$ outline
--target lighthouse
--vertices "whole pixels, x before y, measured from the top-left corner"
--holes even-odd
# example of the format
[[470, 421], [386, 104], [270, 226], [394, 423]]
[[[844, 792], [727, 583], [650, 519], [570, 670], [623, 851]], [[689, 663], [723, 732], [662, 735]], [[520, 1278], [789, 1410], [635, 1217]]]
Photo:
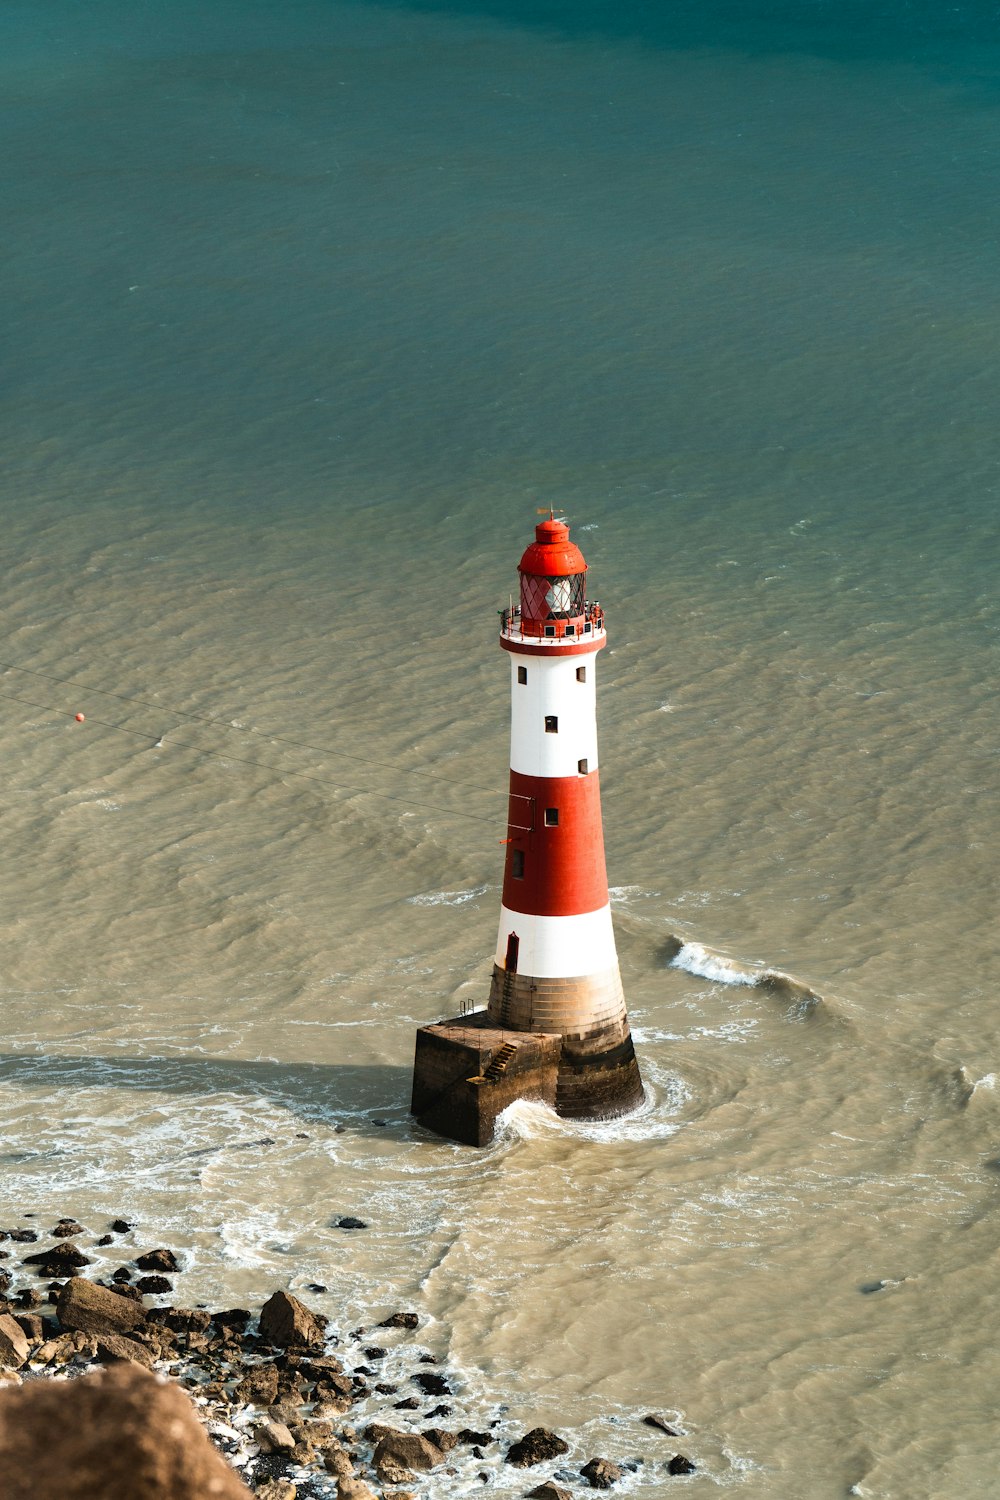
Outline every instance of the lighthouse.
[[511, 692], [510, 780], [501, 915], [487, 1008], [420, 1028], [417, 1034], [411, 1110], [423, 1124], [442, 1135], [480, 1146], [489, 1143], [497, 1115], [516, 1099], [540, 1099], [568, 1118], [609, 1118], [630, 1112], [643, 1101], [643, 1088], [631, 1040], [611, 918], [603, 839], [596, 716], [596, 662], [607, 640], [603, 609], [586, 596], [587, 565], [563, 521], [551, 517], [535, 527], [535, 539], [520, 558], [519, 603], [501, 612], [500, 643], [509, 660]]

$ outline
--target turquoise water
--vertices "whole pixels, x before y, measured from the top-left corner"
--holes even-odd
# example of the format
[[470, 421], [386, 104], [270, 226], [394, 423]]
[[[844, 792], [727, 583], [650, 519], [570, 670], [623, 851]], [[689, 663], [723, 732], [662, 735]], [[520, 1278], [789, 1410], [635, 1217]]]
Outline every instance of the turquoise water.
[[[428, 1316], [436, 1350], [464, 1375], [470, 1422], [503, 1401], [511, 1430], [545, 1420], [569, 1435], [576, 1456], [644, 1457], [626, 1489], [673, 1493], [643, 1411], [675, 1410], [700, 1469], [691, 1494], [945, 1496], [995, 1491], [997, 1053], [996, 845], [998, 170], [996, 18], [990, 6], [476, 6], [43, 4], [0, 17], [4, 213], [0, 737], [4, 760], [0, 1100], [6, 1214], [134, 1215], [187, 1255], [186, 1296], [259, 1300], [276, 1284], [330, 1283], [329, 1312], [364, 1320], [406, 1298]], [[506, 672], [493, 636], [539, 505], [565, 508], [610, 620], [599, 689], [605, 824], [624, 979], [651, 1100], [637, 1120], [587, 1131], [522, 1108], [487, 1154], [464, 1153], [414, 1133], [405, 1116], [414, 1027], [486, 994], [499, 902], [507, 748]], [[771, 966], [821, 997], [807, 1006], [745, 980]], [[360, 1210], [373, 1227], [347, 1261], [330, 1217]], [[671, 934], [687, 943], [682, 969], [666, 966]]]

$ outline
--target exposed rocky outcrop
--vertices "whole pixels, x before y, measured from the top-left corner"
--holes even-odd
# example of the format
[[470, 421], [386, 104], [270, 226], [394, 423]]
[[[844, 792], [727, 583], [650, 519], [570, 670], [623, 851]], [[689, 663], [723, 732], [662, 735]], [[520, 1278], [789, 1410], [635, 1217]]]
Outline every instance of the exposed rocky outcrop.
[[591, 1488], [598, 1489], [609, 1489], [622, 1478], [622, 1470], [616, 1463], [605, 1458], [598, 1457], [587, 1462], [581, 1470], [582, 1477], [586, 1479]]
[[279, 1291], [274, 1293], [261, 1310], [259, 1329], [261, 1339], [274, 1346], [286, 1348], [295, 1346], [310, 1347], [321, 1347], [325, 1338], [326, 1320], [311, 1311], [289, 1292]]
[[210, 1443], [187, 1398], [176, 1386], [127, 1364], [69, 1382], [34, 1381], [0, 1395], [0, 1465], [5, 1500], [89, 1500], [100, 1495], [122, 1500], [247, 1500], [251, 1493]]
[[141, 1303], [124, 1297], [111, 1290], [77, 1277], [67, 1282], [58, 1296], [57, 1309], [60, 1323], [66, 1329], [103, 1334], [125, 1334], [146, 1321], [146, 1312]]
[[530, 1431], [508, 1449], [505, 1462], [517, 1467], [529, 1467], [562, 1455], [569, 1451], [569, 1445], [549, 1429], [538, 1427]]

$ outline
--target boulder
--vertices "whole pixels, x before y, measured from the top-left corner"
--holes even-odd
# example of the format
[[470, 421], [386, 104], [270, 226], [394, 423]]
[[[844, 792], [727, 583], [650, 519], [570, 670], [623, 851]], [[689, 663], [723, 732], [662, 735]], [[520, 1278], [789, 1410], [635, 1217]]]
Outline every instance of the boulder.
[[58, 1296], [57, 1313], [62, 1328], [102, 1334], [124, 1334], [146, 1321], [145, 1309], [138, 1303], [115, 1294], [111, 1290], [81, 1279], [74, 1279], [67, 1282]]
[[376, 1474], [382, 1485], [397, 1485], [405, 1483], [415, 1478], [414, 1472], [391, 1455], [386, 1454], [379, 1457], [377, 1461], [373, 1460]]
[[21, 1312], [14, 1315], [14, 1319], [22, 1330], [30, 1343], [40, 1343], [44, 1337], [44, 1322], [42, 1317], [36, 1313]]
[[141, 1343], [119, 1334], [96, 1335], [97, 1356], [104, 1363], [112, 1363], [116, 1361], [125, 1361], [151, 1369], [155, 1359], [151, 1351]]
[[178, 1272], [180, 1268], [174, 1253], [168, 1248], [159, 1248], [136, 1257], [136, 1264], [139, 1269], [146, 1272], [173, 1273]]
[[110, 1227], [113, 1233], [118, 1234], [124, 1234], [130, 1231], [134, 1226], [124, 1219], [117, 1219], [112, 1222]]
[[5, 1500], [81, 1500], [85, 1496], [113, 1497], [117, 1500], [191, 1500], [195, 1496], [223, 1500], [251, 1500], [250, 1493], [225, 1460], [213, 1448], [181, 1389], [131, 1365], [122, 1364], [69, 1381], [34, 1380], [17, 1389], [4, 1390], [0, 1404], [0, 1465]]
[[59, 1220], [56, 1226], [51, 1232], [54, 1238], [67, 1238], [85, 1232], [84, 1227], [74, 1220], [69, 1218], [64, 1218]]
[[438, 1446], [422, 1434], [402, 1432], [387, 1428], [378, 1440], [373, 1457], [373, 1462], [376, 1468], [387, 1459], [394, 1461], [397, 1465], [411, 1470], [427, 1472], [444, 1462], [444, 1454]]
[[11, 1315], [5, 1313], [0, 1316], [0, 1367], [7, 1369], [18, 1369], [27, 1361], [29, 1353], [29, 1344], [23, 1330]]
[[259, 1335], [264, 1342], [280, 1347], [302, 1346], [307, 1347], [320, 1345], [324, 1342], [326, 1320], [310, 1311], [303, 1303], [287, 1292], [277, 1290], [265, 1304], [260, 1314]]
[[551, 1481], [546, 1481], [528, 1492], [529, 1500], [572, 1500], [572, 1493]]
[[622, 1470], [615, 1462], [599, 1456], [587, 1462], [581, 1470], [581, 1474], [588, 1482], [591, 1488], [598, 1489], [609, 1489], [622, 1478]]
[[288, 1426], [283, 1422], [268, 1417], [253, 1426], [254, 1439], [265, 1453], [289, 1453], [294, 1449], [296, 1440]]
[[360, 1230], [368, 1227], [366, 1222], [354, 1216], [343, 1216], [336, 1221], [335, 1226], [346, 1230]]
[[696, 1465], [684, 1455], [678, 1454], [671, 1459], [667, 1465], [667, 1469], [668, 1473], [674, 1476], [692, 1474], [696, 1469]]
[[659, 1414], [648, 1414], [643, 1419], [644, 1424], [658, 1429], [668, 1435], [672, 1436], [676, 1436], [680, 1435], [676, 1428], [669, 1423], [666, 1418]]
[[435, 1427], [424, 1429], [423, 1436], [427, 1438], [445, 1454], [457, 1446], [459, 1439], [456, 1433]]
[[504, 1461], [517, 1467], [529, 1467], [569, 1452], [569, 1445], [550, 1430], [540, 1427], [530, 1431], [510, 1447]]
[[339, 1478], [343, 1477], [348, 1478], [353, 1477], [354, 1473], [353, 1464], [348, 1454], [341, 1449], [335, 1448], [325, 1452], [323, 1456], [323, 1462], [325, 1470]]
[[376, 1500], [374, 1493], [362, 1479], [352, 1476], [338, 1476], [337, 1491], [338, 1500]]
[[258, 1500], [296, 1500], [298, 1492], [294, 1482], [280, 1478], [272, 1478], [257, 1487], [254, 1492]]
[[141, 1276], [134, 1284], [140, 1293], [154, 1295], [172, 1292], [172, 1283], [164, 1276], [157, 1274]]
[[265, 1406], [271, 1405], [277, 1399], [279, 1380], [279, 1372], [272, 1362], [248, 1368], [244, 1376], [235, 1387], [234, 1396], [239, 1401]]
[[389, 1329], [399, 1328], [408, 1329], [416, 1329], [420, 1323], [416, 1312], [396, 1312], [376, 1326]]
[[24, 1264], [39, 1267], [36, 1274], [45, 1276], [58, 1277], [73, 1273], [77, 1269], [92, 1263], [79, 1249], [70, 1243], [65, 1242], [25, 1257]]
[[412, 1378], [413, 1383], [417, 1384], [426, 1394], [434, 1396], [451, 1394], [451, 1388], [446, 1379], [442, 1376], [432, 1372], [419, 1371]]

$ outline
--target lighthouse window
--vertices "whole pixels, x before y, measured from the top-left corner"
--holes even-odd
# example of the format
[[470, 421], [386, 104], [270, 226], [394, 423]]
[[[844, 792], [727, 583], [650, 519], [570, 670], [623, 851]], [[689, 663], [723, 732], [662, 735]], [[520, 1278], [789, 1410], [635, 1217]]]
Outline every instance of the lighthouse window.
[[511, 873], [513, 878], [518, 879], [524, 879], [524, 851], [519, 849], [513, 849], [512, 854]]
[[586, 666], [581, 666], [576, 669], [576, 678], [578, 682], [586, 682]]
[[527, 684], [527, 666], [519, 665], [517, 669], [517, 680], [519, 684]]
[[588, 774], [588, 758], [582, 758], [578, 760], [578, 773], [582, 775]]
[[544, 720], [546, 733], [558, 733], [558, 716], [552, 715], [546, 715]]
[[559, 820], [559, 810], [555, 807], [546, 807], [544, 815], [544, 819], [545, 825], [551, 827], [558, 826]]

